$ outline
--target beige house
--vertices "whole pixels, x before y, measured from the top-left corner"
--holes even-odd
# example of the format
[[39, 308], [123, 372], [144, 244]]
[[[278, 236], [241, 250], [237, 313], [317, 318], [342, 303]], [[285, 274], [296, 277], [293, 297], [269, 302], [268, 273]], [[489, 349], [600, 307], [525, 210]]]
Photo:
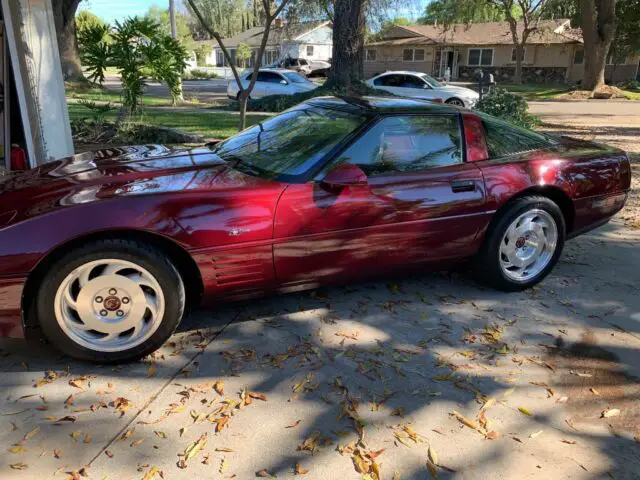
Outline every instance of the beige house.
[[[489, 22], [472, 24], [455, 24], [446, 28], [432, 25], [396, 26], [389, 31], [381, 41], [370, 43], [366, 46], [364, 69], [368, 78], [388, 70], [408, 70], [425, 72], [439, 78], [450, 78], [454, 80], [475, 80], [479, 70], [493, 74], [497, 82], [509, 82], [515, 73], [516, 55], [508, 22]], [[537, 30], [531, 33], [525, 48], [523, 67], [523, 81], [535, 83], [553, 83], [576, 82], [582, 79], [584, 54], [581, 30], [570, 28], [570, 21], [562, 19], [541, 22]], [[615, 81], [634, 79], [638, 76], [639, 56], [625, 59], [609, 59], [606, 71], [607, 79]]]

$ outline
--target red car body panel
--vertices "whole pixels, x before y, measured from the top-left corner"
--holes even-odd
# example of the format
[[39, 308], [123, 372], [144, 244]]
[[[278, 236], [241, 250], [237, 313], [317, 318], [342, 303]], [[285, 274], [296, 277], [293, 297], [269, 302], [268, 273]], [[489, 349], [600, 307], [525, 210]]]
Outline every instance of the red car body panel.
[[487, 147], [477, 116], [463, 110], [467, 158], [466, 163], [422, 172], [370, 178], [367, 182], [333, 190], [313, 181], [291, 185], [243, 174], [216, 159], [209, 149], [190, 150], [151, 146], [104, 150], [52, 163], [0, 183], [0, 335], [22, 336], [23, 288], [32, 271], [56, 249], [89, 236], [119, 232], [144, 232], [168, 240], [190, 254], [199, 269], [204, 289], [203, 304], [213, 304], [224, 299], [239, 299], [280, 291], [290, 291], [354, 279], [426, 263], [467, 258], [477, 253], [494, 213], [515, 196], [544, 187], [562, 192], [573, 204], [575, 211], [571, 234], [605, 222], [623, 207], [630, 187], [630, 167], [626, 155], [618, 150], [586, 142], [563, 139], [557, 147], [510, 157], [506, 160], [487, 160]]

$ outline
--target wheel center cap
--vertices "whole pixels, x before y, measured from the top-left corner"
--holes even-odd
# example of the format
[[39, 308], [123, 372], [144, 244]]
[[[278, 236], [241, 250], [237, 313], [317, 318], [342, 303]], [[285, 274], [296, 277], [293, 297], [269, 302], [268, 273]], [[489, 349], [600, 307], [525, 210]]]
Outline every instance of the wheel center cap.
[[523, 237], [519, 237], [516, 242], [516, 248], [520, 248], [524, 247], [526, 243], [526, 239]]
[[110, 296], [104, 300], [104, 305], [105, 309], [112, 312], [117, 310], [120, 309], [122, 303], [119, 298], [118, 298], [114, 296]]

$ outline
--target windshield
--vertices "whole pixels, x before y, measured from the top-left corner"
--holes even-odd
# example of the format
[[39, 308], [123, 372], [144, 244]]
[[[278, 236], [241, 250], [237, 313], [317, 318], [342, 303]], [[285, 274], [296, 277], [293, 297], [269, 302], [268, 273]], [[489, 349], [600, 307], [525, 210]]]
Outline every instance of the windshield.
[[300, 59], [299, 62], [300, 65], [308, 65], [308, 63], [306, 59]]
[[250, 175], [287, 182], [294, 182], [304, 175], [364, 122], [366, 118], [353, 114], [319, 107], [307, 104], [285, 112], [256, 125], [213, 147], [213, 153], [242, 172]]
[[307, 83], [310, 81], [305, 78], [299, 74], [295, 72], [283, 72], [283, 74], [289, 82], [294, 83]]
[[442, 87], [442, 84], [441, 84], [436, 80], [430, 76], [426, 74], [421, 74], [423, 75], [420, 75], [422, 79], [426, 81], [431, 87], [436, 88]]

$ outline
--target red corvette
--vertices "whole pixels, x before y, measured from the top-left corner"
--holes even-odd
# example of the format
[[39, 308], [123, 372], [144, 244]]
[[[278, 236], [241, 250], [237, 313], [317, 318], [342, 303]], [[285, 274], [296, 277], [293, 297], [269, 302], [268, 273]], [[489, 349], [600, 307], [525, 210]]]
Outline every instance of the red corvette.
[[567, 138], [550, 138], [468, 110], [405, 99], [373, 98], [355, 99], [317, 98], [215, 145], [193, 150], [153, 146], [103, 150], [51, 163], [0, 182], [0, 335], [23, 336], [25, 328], [38, 327], [52, 344], [73, 357], [102, 362], [117, 362], [140, 358], [160, 347], [176, 328], [187, 305], [299, 290], [427, 265], [471, 259], [481, 281], [507, 291], [524, 289], [541, 281], [558, 262], [565, 240], [607, 222], [625, 205], [631, 178], [629, 159], [621, 150]]

